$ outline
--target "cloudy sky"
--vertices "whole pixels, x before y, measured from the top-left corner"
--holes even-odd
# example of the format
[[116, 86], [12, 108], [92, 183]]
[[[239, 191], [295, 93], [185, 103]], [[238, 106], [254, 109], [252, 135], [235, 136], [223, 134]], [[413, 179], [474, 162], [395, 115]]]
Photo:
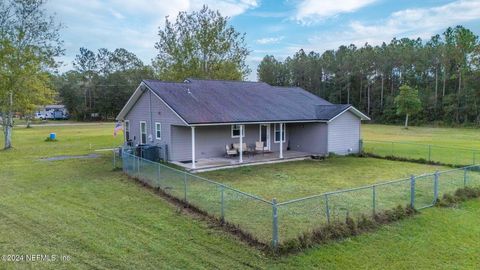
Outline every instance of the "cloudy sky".
[[64, 62], [63, 71], [68, 70], [80, 47], [85, 47], [94, 50], [104, 47], [112, 50], [121, 47], [133, 52], [148, 64], [157, 55], [153, 45], [157, 40], [158, 28], [164, 24], [165, 16], [175, 17], [178, 12], [198, 10], [204, 3], [213, 9], [218, 9], [223, 15], [231, 18], [230, 22], [238, 31], [246, 33], [247, 43], [251, 52], [247, 62], [252, 70], [249, 80], [256, 80], [256, 67], [265, 54], [271, 54], [282, 60], [302, 48], [308, 51], [322, 52], [328, 49], [334, 49], [343, 44], [353, 44], [360, 46], [367, 42], [373, 45], [390, 40], [394, 37], [419, 37], [427, 39], [434, 34], [443, 32], [446, 27], [461, 24], [480, 35], [480, 0], [314, 0], [207, 0], [201, 1], [185, 0], [51, 0], [46, 4], [49, 11], [56, 14], [58, 20], [63, 23], [62, 36], [65, 42], [66, 53], [60, 60]]

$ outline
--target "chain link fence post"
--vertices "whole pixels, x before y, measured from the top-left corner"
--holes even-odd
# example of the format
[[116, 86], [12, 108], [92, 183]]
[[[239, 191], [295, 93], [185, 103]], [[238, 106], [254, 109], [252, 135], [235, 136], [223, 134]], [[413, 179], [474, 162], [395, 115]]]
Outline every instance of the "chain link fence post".
[[330, 211], [329, 207], [328, 194], [325, 194], [325, 204], [326, 210], [327, 224], [330, 224]]
[[431, 162], [431, 145], [428, 145], [428, 162]]
[[413, 208], [415, 208], [415, 176], [413, 175], [411, 175], [410, 180], [410, 206]]
[[161, 188], [161, 170], [160, 172], [161, 168], [159, 162], [157, 165], [157, 175], [158, 183], [158, 187]]
[[113, 169], [116, 169], [116, 150], [115, 152], [116, 148], [113, 148]]
[[376, 186], [374, 185], [372, 185], [372, 214], [374, 218], [376, 214]]
[[221, 222], [224, 223], [225, 221], [225, 213], [224, 209], [225, 211], [224, 204], [224, 186], [222, 185], [220, 186], [221, 196]]
[[476, 152], [474, 149], [473, 154], [473, 165], [475, 165], [476, 161]]
[[272, 245], [274, 250], [276, 250], [278, 247], [278, 217], [277, 200], [274, 198], [273, 197], [272, 204], [272, 220], [273, 218], [272, 227]]
[[439, 171], [436, 171], [434, 175], [434, 200], [433, 204], [436, 204], [438, 200], [438, 190], [439, 176], [439, 174], [440, 176]]
[[468, 175], [467, 176], [468, 170], [468, 169], [466, 166], [464, 169], [464, 189], [467, 185]]
[[185, 171], [184, 176], [184, 182], [183, 180], [184, 184], [184, 201], [187, 202], [187, 174]]

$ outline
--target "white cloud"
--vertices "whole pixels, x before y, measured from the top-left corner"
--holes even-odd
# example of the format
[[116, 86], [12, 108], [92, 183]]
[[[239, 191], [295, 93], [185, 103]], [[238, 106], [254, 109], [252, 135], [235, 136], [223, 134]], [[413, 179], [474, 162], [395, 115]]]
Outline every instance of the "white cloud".
[[392, 13], [388, 18], [374, 23], [365, 23], [357, 21], [351, 22], [346, 30], [334, 32], [318, 34], [310, 39], [307, 48], [326, 49], [334, 49], [341, 45], [345, 45], [354, 44], [358, 46], [362, 46], [367, 42], [372, 45], [378, 45], [384, 42], [388, 42], [394, 37], [401, 38], [403, 37], [429, 39], [431, 36], [444, 30], [448, 27], [480, 19], [480, 1], [459, 0], [440, 6], [427, 8], [407, 9]]
[[176, 0], [172, 1], [162, 0], [107, 0], [103, 1], [89, 0], [52, 0], [47, 2], [47, 8], [51, 13], [56, 13], [57, 17], [66, 27], [61, 33], [65, 41], [66, 55], [60, 59], [69, 65], [74, 56], [78, 53], [79, 47], [86, 47], [92, 50], [103, 48], [113, 49], [121, 47], [133, 52], [146, 63], [156, 56], [154, 45], [158, 38], [158, 27], [164, 24], [165, 16], [170, 16], [173, 20], [180, 11], [188, 11], [199, 10], [204, 4], [214, 10], [219, 10], [223, 16], [234, 17], [258, 6], [258, 0], [206, 0], [202, 1], [188, 0]]
[[280, 41], [284, 39], [284, 36], [279, 36], [281, 37], [275, 37], [263, 38], [256, 40], [256, 43], [263, 45], [271, 44], [275, 44], [280, 42]]
[[343, 13], [349, 13], [354, 12], [359, 9], [363, 7], [367, 6], [377, 1], [377, 0], [311, 0], [303, 0], [299, 2], [296, 8], [294, 19], [304, 24], [308, 24], [314, 22], [319, 21], [336, 16]]

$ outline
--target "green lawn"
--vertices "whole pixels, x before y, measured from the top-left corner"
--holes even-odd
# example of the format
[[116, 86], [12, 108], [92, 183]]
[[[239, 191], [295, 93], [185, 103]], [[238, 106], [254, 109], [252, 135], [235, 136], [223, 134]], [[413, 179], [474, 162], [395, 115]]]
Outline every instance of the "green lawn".
[[352, 188], [395, 179], [408, 178], [413, 174], [418, 175], [448, 169], [447, 167], [426, 165], [407, 162], [400, 162], [370, 158], [346, 157], [334, 157], [322, 161], [318, 160], [310, 160], [281, 163], [221, 170], [199, 173], [204, 177], [215, 180], [244, 191], [256, 194], [268, 200], [275, 198], [281, 202], [289, 200], [341, 189]]
[[[119, 171], [112, 171], [111, 154], [104, 151], [100, 159], [68, 160], [49, 162], [38, 160], [43, 157], [92, 153], [94, 149], [111, 147], [120, 143], [122, 138], [112, 138], [113, 125], [88, 126], [16, 128], [14, 132], [14, 149], [10, 151], [0, 151], [0, 229], [0, 254], [54, 254], [71, 256], [70, 262], [59, 262], [13, 263], [0, 261], [0, 269], [15, 269], [35, 268], [39, 269], [209, 269], [213, 268], [234, 269], [256, 268], [265, 269], [343, 269], [347, 268], [380, 269], [442, 268], [475, 269], [480, 267], [478, 256], [480, 251], [479, 234], [480, 200], [471, 201], [451, 209], [432, 208], [424, 211], [416, 217], [384, 227], [378, 231], [311, 249], [303, 253], [291, 255], [276, 259], [248, 246], [197, 217], [189, 215], [148, 190], [132, 182]], [[49, 143], [42, 141], [51, 132], [57, 132], [59, 142]], [[333, 160], [333, 165], [340, 161]]]
[[480, 163], [480, 130], [477, 128], [444, 128], [422, 127], [411, 127], [407, 130], [400, 126], [384, 125], [374, 125], [368, 124], [362, 126], [362, 134], [364, 141], [364, 151], [383, 156], [394, 156], [407, 158], [422, 159], [451, 164], [464, 165], [476, 164]]

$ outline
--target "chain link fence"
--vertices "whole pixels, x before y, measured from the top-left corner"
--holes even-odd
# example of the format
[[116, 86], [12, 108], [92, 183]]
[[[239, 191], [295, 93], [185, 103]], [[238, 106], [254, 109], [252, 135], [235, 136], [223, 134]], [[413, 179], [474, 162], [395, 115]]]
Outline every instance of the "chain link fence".
[[383, 157], [396, 157], [410, 159], [424, 160], [430, 162], [436, 162], [460, 166], [464, 166], [476, 164], [480, 162], [480, 150], [476, 149], [471, 149], [450, 147], [404, 142], [369, 140], [362, 140], [363, 152]]
[[343, 222], [347, 217], [356, 219], [393, 209], [399, 205], [403, 206], [410, 205], [418, 210], [433, 206], [443, 194], [454, 193], [458, 188], [469, 187], [480, 187], [480, 165], [473, 165], [462, 168], [422, 175], [350, 189], [340, 190], [292, 200], [284, 202], [269, 201], [252, 194], [246, 193], [228, 186], [163, 164], [150, 161], [136, 156], [128, 149], [122, 149], [121, 159], [115, 158], [117, 164], [122, 164], [123, 171], [127, 174], [154, 188], [159, 188], [164, 192], [221, 220], [236, 226], [253, 237], [258, 241], [276, 248], [280, 244], [292, 239], [297, 238], [304, 233], [334, 222]]

